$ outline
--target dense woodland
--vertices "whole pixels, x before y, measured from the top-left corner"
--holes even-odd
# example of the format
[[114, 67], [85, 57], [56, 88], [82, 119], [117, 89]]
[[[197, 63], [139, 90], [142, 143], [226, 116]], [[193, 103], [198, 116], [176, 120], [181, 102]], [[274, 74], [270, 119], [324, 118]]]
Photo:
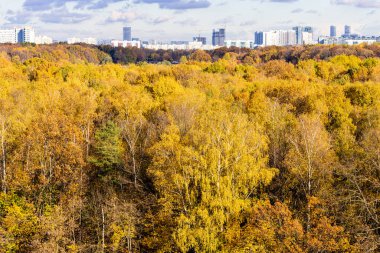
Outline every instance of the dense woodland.
[[144, 63], [124, 65], [114, 64], [115, 56], [105, 50], [77, 45], [17, 46], [0, 46], [0, 221], [0, 252], [209, 252], [380, 252], [380, 58], [380, 45], [348, 47], [338, 46], [323, 47], [267, 48], [249, 51], [229, 52], [225, 49], [207, 53], [202, 51], [184, 52], [178, 65]]
[[205, 58], [204, 55], [194, 54], [194, 51], [183, 51], [179, 50], [175, 51], [169, 50], [153, 50], [133, 48], [114, 48], [110, 46], [99, 46], [100, 50], [110, 55], [115, 63], [119, 63], [123, 64], [145, 62], [155, 63], [160, 62], [181, 62], [181, 57], [185, 56], [193, 60], [216, 61], [224, 57], [225, 53], [234, 53], [238, 61], [246, 64], [263, 63], [274, 60], [282, 60], [296, 64], [302, 60], [314, 59], [317, 60], [326, 60], [332, 57], [343, 54], [348, 55], [354, 55], [361, 58], [380, 57], [380, 47], [378, 43], [377, 45], [346, 46], [340, 45], [336, 45], [326, 46], [322, 45], [306, 46], [298, 46], [278, 47], [274, 46], [258, 48], [254, 50], [246, 49], [242, 49], [234, 47], [230, 48], [221, 48], [211, 51], [206, 51], [210, 57]]

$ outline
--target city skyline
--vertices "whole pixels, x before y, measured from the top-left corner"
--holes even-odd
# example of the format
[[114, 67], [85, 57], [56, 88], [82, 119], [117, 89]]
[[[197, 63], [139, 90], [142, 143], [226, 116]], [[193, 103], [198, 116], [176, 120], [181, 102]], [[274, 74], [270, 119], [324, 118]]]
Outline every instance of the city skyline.
[[72, 36], [121, 39], [123, 35], [120, 27], [133, 27], [133, 37], [137, 37], [147, 40], [151, 39], [164, 40], [189, 40], [195, 36], [204, 36], [211, 42], [211, 30], [215, 28], [228, 28], [227, 39], [252, 39], [256, 30], [287, 29], [294, 26], [313, 26], [316, 35], [329, 34], [330, 25], [336, 26], [338, 36], [344, 33], [344, 25], [351, 25], [353, 33], [359, 32], [364, 35], [370, 34], [379, 35], [380, 31], [377, 25], [380, 19], [376, 14], [380, 7], [380, 1], [328, 0], [313, 2], [306, 0], [255, 0], [251, 1], [243, 0], [231, 2], [218, 0], [213, 1], [209, 0], [135, 0], [131, 1], [117, 0], [53, 0], [49, 1], [35, 0], [15, 0], [10, 3], [0, 3], [1, 17], [0, 24], [2, 28], [24, 25], [31, 25], [42, 33], [61, 41]]

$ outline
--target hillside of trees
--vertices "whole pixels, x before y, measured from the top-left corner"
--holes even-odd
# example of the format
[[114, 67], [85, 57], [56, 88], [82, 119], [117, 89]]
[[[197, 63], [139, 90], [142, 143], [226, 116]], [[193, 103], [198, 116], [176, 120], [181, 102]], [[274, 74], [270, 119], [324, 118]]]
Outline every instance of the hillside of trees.
[[0, 44], [0, 52], [9, 59], [16, 63], [23, 63], [28, 60], [34, 58], [40, 58], [50, 62], [56, 62], [81, 63], [106, 64], [104, 63], [112, 62], [112, 59], [109, 54], [106, 53], [99, 50], [94, 46], [83, 44], [72, 45], [62, 44], [45, 45], [25, 44], [21, 45], [13, 44]]
[[127, 64], [130, 63], [149, 62], [154, 63], [166, 61], [167, 62], [181, 62], [182, 57], [192, 58], [196, 60], [216, 61], [224, 57], [226, 53], [231, 53], [235, 54], [238, 61], [246, 64], [263, 63], [274, 60], [282, 60], [296, 64], [300, 61], [309, 59], [320, 60], [326, 60], [332, 57], [340, 55], [353, 55], [361, 58], [380, 57], [380, 43], [369, 45], [364, 44], [355, 46], [339, 45], [333, 45], [329, 46], [323, 45], [301, 46], [297, 46], [279, 47], [275, 46], [259, 48], [253, 50], [247, 49], [242, 49], [234, 47], [230, 48], [221, 48], [211, 51], [205, 53], [210, 56], [205, 58], [193, 53], [194, 51], [179, 50], [175, 51], [171, 50], [155, 50], [132, 48], [114, 48], [110, 46], [99, 46], [100, 50], [110, 55], [115, 63]]
[[354, 46], [340, 45], [332, 45], [328, 46], [324, 45], [295, 46], [279, 47], [275, 46], [258, 48], [253, 50], [249, 49], [242, 49], [234, 47], [226, 48], [225, 47], [210, 51], [180, 50], [154, 50], [134, 47], [130, 48], [116, 48], [107, 45], [95, 46], [83, 44], [68, 45], [64, 44], [43, 45], [27, 44], [20, 45], [4, 44], [0, 44], [0, 52], [6, 53], [9, 58], [13, 61], [22, 63], [27, 60], [35, 57], [42, 58], [49, 61], [64, 61], [72, 63], [84, 63], [103, 64], [111, 62], [125, 65], [133, 63], [138, 64], [146, 62], [155, 64], [160, 63], [168, 64], [172, 63], [176, 64], [187, 60], [198, 61], [214, 62], [224, 58], [227, 53], [234, 56], [238, 63], [249, 65], [264, 63], [275, 60], [281, 60], [289, 63], [298, 64], [298, 62], [312, 59], [317, 61], [324, 60], [328, 60], [333, 57], [341, 55], [356, 56], [362, 59], [380, 57], [380, 43], [370, 45], [364, 44]]
[[271, 48], [242, 52], [207, 53], [202, 51], [190, 52], [177, 65], [144, 63], [124, 65], [112, 63], [110, 55], [93, 47], [59, 45], [49, 46], [17, 46], [5, 45], [0, 47], [0, 206], [0, 252], [174, 252], [195, 253], [210, 252], [380, 252], [380, 71], [379, 46], [280, 48]]

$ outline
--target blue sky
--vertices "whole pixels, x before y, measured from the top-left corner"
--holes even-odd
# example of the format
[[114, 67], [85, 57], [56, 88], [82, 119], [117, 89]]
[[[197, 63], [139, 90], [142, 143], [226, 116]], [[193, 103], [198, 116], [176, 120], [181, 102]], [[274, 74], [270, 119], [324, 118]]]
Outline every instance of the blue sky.
[[145, 40], [154, 39], [163, 41], [178, 40], [190, 40], [195, 35], [199, 34], [210, 38], [212, 29], [226, 26], [228, 39], [252, 39], [255, 30], [286, 29], [296, 25], [312, 25], [318, 34], [328, 34], [329, 24], [336, 24], [339, 33], [343, 32], [343, 27], [346, 23], [351, 25], [353, 31], [364, 35], [372, 34], [380, 36], [380, 0], [92, 0], [0, 0], [0, 22], [2, 27], [9, 27], [27, 25], [33, 26], [38, 34], [48, 35], [56, 39], [63, 40], [69, 37], [95, 37], [99, 39], [122, 39], [122, 26], [132, 26], [132, 36]]

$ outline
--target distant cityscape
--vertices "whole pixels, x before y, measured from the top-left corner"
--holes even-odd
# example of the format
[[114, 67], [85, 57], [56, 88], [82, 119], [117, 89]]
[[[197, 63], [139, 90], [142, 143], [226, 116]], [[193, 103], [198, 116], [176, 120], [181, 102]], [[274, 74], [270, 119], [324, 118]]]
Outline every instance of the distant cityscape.
[[0, 31], [0, 43], [9, 43], [13, 44], [22, 43], [48, 44], [59, 43], [75, 44], [82, 43], [93, 45], [110, 45], [114, 47], [129, 47], [144, 48], [154, 50], [193, 50], [197, 49], [210, 50], [216, 49], [222, 47], [227, 47], [248, 48], [252, 49], [258, 47], [275, 46], [311, 45], [315, 44], [334, 45], [355, 45], [364, 43], [371, 44], [376, 42], [380, 42], [380, 36], [363, 36], [351, 32], [351, 26], [347, 25], [344, 28], [344, 33], [338, 37], [337, 32], [337, 27], [333, 25], [330, 28], [330, 34], [325, 36], [319, 36], [315, 38], [314, 29], [310, 26], [296, 26], [291, 29], [285, 30], [281, 30], [259, 31], [255, 32], [252, 40], [227, 39], [227, 32], [225, 28], [214, 29], [212, 32], [212, 39], [211, 44], [207, 44], [207, 38], [200, 36], [194, 36], [191, 41], [173, 41], [169, 42], [145, 41], [132, 36], [132, 27], [122, 27], [122, 40], [116, 40], [112, 39], [99, 41], [95, 38], [90, 37], [84, 38], [71, 37], [64, 41], [57, 41], [50, 37], [45, 35], [37, 35], [32, 27], [28, 26], [20, 28], [4, 29]]

